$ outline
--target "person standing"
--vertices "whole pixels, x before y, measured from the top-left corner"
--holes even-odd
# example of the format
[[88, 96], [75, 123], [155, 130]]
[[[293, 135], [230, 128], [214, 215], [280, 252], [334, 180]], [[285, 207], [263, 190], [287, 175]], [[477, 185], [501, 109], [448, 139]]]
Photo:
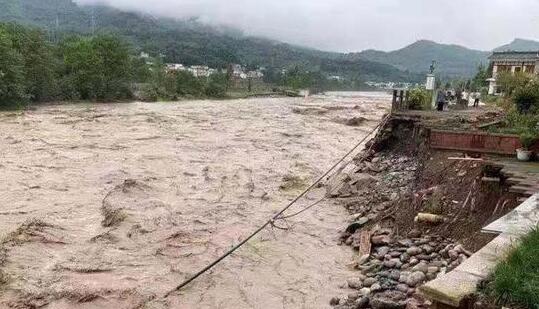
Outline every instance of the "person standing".
[[474, 106], [473, 104], [474, 108], [475, 108], [479, 107], [480, 99], [480, 93], [475, 93], [474, 96]]
[[443, 111], [445, 102], [445, 96], [444, 91], [438, 91], [437, 97], [436, 99], [437, 111]]

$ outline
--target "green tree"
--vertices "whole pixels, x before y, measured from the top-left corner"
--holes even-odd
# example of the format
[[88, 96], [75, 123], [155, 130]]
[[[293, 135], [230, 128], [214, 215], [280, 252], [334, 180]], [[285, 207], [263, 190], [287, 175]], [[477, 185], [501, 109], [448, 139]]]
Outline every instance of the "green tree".
[[54, 56], [52, 46], [46, 42], [42, 31], [35, 29], [26, 28], [19, 25], [9, 24], [6, 29], [11, 33], [14, 48], [18, 50], [24, 60], [25, 89], [30, 99], [35, 102], [40, 102], [50, 100], [56, 97], [58, 89], [57, 84], [57, 78], [56, 73], [58, 65], [57, 60]]
[[130, 84], [132, 77], [131, 65], [129, 55], [129, 50], [126, 44], [117, 38], [109, 36], [96, 36], [98, 37], [86, 38], [77, 37], [67, 40], [62, 47], [62, 52], [64, 60], [65, 69], [65, 73], [74, 83], [74, 88], [78, 93], [82, 99], [99, 100], [115, 100], [129, 98], [131, 95], [130, 88]]
[[227, 79], [226, 74], [223, 74], [218, 73], [211, 75], [208, 79], [208, 83], [205, 90], [205, 94], [209, 97], [218, 98], [222, 98], [226, 96], [227, 83]]
[[15, 107], [19, 106], [26, 101], [27, 97], [25, 90], [24, 79], [24, 60], [22, 55], [14, 48], [13, 43], [9, 34], [6, 30], [0, 27], [0, 107], [7, 108]]

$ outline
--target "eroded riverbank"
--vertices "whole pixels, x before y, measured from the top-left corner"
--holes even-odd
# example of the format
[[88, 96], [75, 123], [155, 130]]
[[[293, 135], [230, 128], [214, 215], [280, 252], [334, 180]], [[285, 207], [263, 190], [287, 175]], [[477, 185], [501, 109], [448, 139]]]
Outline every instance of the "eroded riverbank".
[[[7, 278], [0, 296], [0, 307], [89, 308], [325, 308], [351, 272], [347, 267], [353, 255], [349, 248], [338, 246], [338, 233], [348, 216], [345, 210], [328, 200], [315, 210], [289, 220], [290, 230], [267, 230], [235, 254], [181, 292], [165, 300], [161, 298], [168, 290], [221, 254], [269, 217], [345, 153], [375, 125], [387, 108], [389, 99], [383, 95], [333, 95], [308, 99], [256, 99], [229, 101], [199, 101], [172, 103], [145, 103], [47, 106], [23, 113], [0, 113], [0, 138], [2, 143], [0, 231], [6, 251], [2, 269]], [[108, 224], [103, 205], [122, 210], [121, 220]], [[308, 196], [313, 199], [324, 193], [322, 189]]]

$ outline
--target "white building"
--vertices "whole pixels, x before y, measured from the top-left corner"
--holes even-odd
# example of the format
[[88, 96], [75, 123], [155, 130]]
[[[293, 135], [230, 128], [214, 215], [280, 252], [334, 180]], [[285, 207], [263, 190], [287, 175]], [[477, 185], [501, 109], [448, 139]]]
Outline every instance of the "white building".
[[173, 63], [171, 64], [166, 64], [165, 68], [167, 72], [180, 71], [184, 71], [188, 69], [182, 64], [177, 64]]
[[509, 51], [507, 52], [494, 52], [489, 58], [492, 65], [492, 77], [486, 80], [489, 82], [489, 94], [495, 94], [499, 92], [496, 80], [500, 72], [510, 72], [513, 74], [517, 72], [523, 72], [533, 74], [539, 74], [539, 51], [521, 52]]

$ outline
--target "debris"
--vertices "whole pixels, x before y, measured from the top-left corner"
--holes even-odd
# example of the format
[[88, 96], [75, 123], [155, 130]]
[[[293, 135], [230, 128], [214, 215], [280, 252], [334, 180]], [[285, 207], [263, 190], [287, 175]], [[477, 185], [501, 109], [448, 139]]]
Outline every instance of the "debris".
[[414, 222], [418, 223], [422, 223], [437, 224], [442, 223], [446, 220], [443, 216], [427, 213], [417, 213], [419, 214], [415, 217]]

